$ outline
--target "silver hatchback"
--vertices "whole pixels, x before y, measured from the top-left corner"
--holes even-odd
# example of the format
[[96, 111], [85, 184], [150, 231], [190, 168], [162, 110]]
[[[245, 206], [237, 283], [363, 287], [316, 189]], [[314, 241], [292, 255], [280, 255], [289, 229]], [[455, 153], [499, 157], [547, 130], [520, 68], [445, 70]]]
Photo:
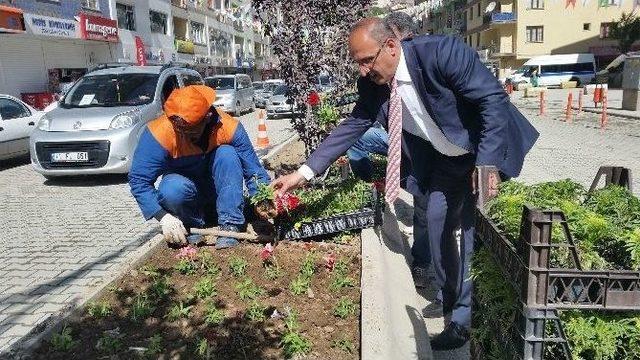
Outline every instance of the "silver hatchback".
[[254, 89], [250, 77], [245, 74], [237, 74], [233, 75], [219, 75], [205, 78], [204, 80], [206, 85], [216, 90], [216, 100], [214, 104], [217, 107], [228, 113], [240, 116], [244, 112], [249, 112], [255, 110], [254, 93]]
[[118, 65], [89, 72], [79, 80], [74, 85], [59, 103], [58, 107], [41, 118], [31, 135], [30, 142], [31, 161], [35, 170], [47, 177], [74, 175], [114, 173], [127, 173], [139, 138], [147, 123], [161, 115], [163, 103], [175, 88], [203, 83], [201, 76], [195, 70], [167, 65], [163, 66], [136, 66]]

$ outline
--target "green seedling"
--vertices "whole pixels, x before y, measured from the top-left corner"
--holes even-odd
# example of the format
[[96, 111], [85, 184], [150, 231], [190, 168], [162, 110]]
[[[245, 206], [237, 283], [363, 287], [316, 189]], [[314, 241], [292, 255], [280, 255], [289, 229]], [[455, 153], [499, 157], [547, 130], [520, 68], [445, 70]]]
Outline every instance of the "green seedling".
[[65, 325], [60, 333], [54, 333], [51, 338], [50, 342], [54, 350], [61, 352], [66, 352], [72, 349], [77, 345], [77, 341], [73, 340], [72, 334], [72, 329]]
[[151, 303], [147, 294], [138, 294], [133, 301], [131, 312], [131, 320], [136, 321], [146, 318], [152, 314], [155, 308]]
[[197, 268], [196, 263], [192, 261], [187, 259], [180, 259], [176, 265], [175, 264], [175, 269], [182, 274], [187, 275], [192, 275], [196, 273]]
[[150, 287], [150, 291], [153, 296], [158, 299], [165, 299], [172, 291], [172, 287], [169, 285], [168, 278], [165, 276], [161, 277], [156, 277]]
[[355, 282], [352, 278], [347, 276], [348, 272], [349, 272], [347, 263], [341, 259], [336, 262], [333, 273], [333, 279], [330, 285], [330, 290], [334, 291], [338, 291], [340, 289], [347, 287], [355, 287]]
[[87, 312], [91, 317], [96, 318], [103, 318], [108, 316], [112, 314], [112, 308], [111, 304], [104, 300], [102, 301], [94, 301], [90, 302], [87, 306]]
[[290, 289], [293, 295], [300, 295], [305, 294], [307, 293], [309, 288], [310, 288], [310, 279], [305, 277], [301, 274], [295, 279], [290, 283]]
[[149, 338], [149, 343], [146, 349], [143, 354], [148, 357], [152, 357], [156, 355], [158, 355], [162, 353], [164, 349], [162, 345], [162, 343], [163, 339], [161, 335], [157, 334], [156, 334]]
[[206, 338], [201, 338], [196, 344], [195, 354], [199, 357], [203, 359], [207, 359], [207, 360], [212, 358], [213, 348], [208, 342]]
[[357, 306], [352, 300], [345, 297], [342, 297], [337, 303], [333, 310], [334, 315], [340, 318], [345, 319], [350, 316], [355, 314]]
[[195, 285], [193, 289], [194, 293], [197, 298], [204, 299], [215, 296], [217, 292], [216, 284], [213, 279], [209, 277], [206, 277], [199, 280]]
[[257, 184], [257, 190], [255, 195], [250, 198], [250, 204], [255, 205], [265, 202], [273, 202], [275, 196], [274, 189], [266, 183], [258, 183], [256, 180]]
[[225, 317], [225, 313], [220, 309], [218, 309], [212, 301], [207, 303], [204, 314], [204, 322], [208, 325], [217, 325], [223, 322]]
[[315, 266], [316, 257], [314, 253], [310, 252], [306, 254], [306, 256], [304, 261], [300, 269], [300, 274], [304, 277], [310, 279], [313, 275], [315, 273], [315, 269], [316, 265]]
[[230, 258], [229, 267], [232, 274], [236, 277], [244, 276], [246, 272], [246, 270], [248, 266], [248, 262], [242, 258], [235, 256], [234, 256]]
[[146, 276], [147, 276], [152, 279], [154, 279], [158, 278], [161, 274], [158, 268], [154, 265], [149, 264], [151, 265], [146, 265], [140, 268], [140, 272]]
[[264, 290], [253, 282], [250, 278], [246, 278], [236, 285], [236, 289], [241, 300], [253, 300], [257, 298], [264, 293]]
[[293, 309], [285, 319], [286, 330], [281, 342], [284, 354], [286, 358], [291, 358], [297, 355], [302, 355], [311, 351], [311, 342], [298, 332], [299, 326], [297, 319], [297, 315]]
[[212, 277], [216, 277], [220, 274], [221, 270], [215, 263], [213, 255], [208, 251], [201, 251], [197, 254], [200, 261], [201, 267], [205, 272], [208, 275]]
[[354, 352], [354, 344], [348, 339], [344, 338], [339, 340], [334, 340], [331, 345], [332, 348], [336, 348], [344, 352], [351, 354]]
[[165, 316], [169, 321], [175, 321], [181, 318], [188, 318], [190, 315], [191, 310], [193, 306], [194, 305], [185, 306], [185, 304], [181, 301], [177, 304], [171, 307], [169, 311]]
[[266, 320], [266, 316], [265, 313], [267, 308], [263, 305], [257, 301], [254, 300], [251, 304], [247, 309], [246, 314], [247, 319], [251, 321], [257, 322], [261, 322]]
[[279, 278], [284, 274], [278, 265], [265, 265], [264, 277], [269, 280], [275, 280]]
[[101, 353], [113, 355], [120, 351], [123, 345], [119, 337], [113, 336], [109, 334], [104, 334], [97, 342], [96, 346], [96, 350], [97, 350]]

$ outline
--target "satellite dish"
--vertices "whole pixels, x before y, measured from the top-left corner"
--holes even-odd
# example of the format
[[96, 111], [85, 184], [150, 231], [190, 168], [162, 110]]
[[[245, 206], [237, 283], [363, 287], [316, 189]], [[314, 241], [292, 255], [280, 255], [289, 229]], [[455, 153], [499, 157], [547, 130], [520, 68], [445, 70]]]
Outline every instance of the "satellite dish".
[[485, 9], [485, 13], [489, 13], [493, 11], [496, 7], [496, 3], [494, 0], [487, 5]]

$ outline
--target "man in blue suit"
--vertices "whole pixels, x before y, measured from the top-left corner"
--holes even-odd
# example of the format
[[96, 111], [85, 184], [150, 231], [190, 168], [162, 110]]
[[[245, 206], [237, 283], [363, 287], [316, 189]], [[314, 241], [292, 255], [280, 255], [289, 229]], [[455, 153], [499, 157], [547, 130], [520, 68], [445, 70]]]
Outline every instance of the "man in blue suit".
[[[349, 38], [350, 55], [359, 67], [360, 74], [369, 80], [360, 82], [359, 91], [360, 97], [350, 116], [331, 133], [298, 171], [275, 180], [272, 185], [281, 192], [299, 186], [325, 170], [336, 158], [342, 154], [376, 121], [388, 128], [392, 118], [397, 122], [397, 106], [390, 114], [389, 102], [397, 103], [399, 94], [401, 100], [402, 150], [405, 156], [402, 161], [410, 161], [412, 172], [427, 199], [426, 221], [437, 285], [442, 291], [444, 316], [451, 319], [442, 332], [431, 339], [431, 345], [434, 350], [446, 350], [460, 347], [468, 341], [471, 322], [471, 298], [472, 284], [469, 278], [469, 265], [473, 250], [476, 165], [495, 165], [505, 178], [519, 176], [525, 156], [535, 142], [539, 134], [511, 102], [497, 80], [479, 60], [476, 52], [456, 38], [448, 36], [419, 36], [409, 40], [399, 41], [386, 23], [379, 18], [365, 18], [353, 26]], [[455, 231], [462, 229], [460, 245], [456, 242]], [[390, 88], [394, 90], [392, 102]]]

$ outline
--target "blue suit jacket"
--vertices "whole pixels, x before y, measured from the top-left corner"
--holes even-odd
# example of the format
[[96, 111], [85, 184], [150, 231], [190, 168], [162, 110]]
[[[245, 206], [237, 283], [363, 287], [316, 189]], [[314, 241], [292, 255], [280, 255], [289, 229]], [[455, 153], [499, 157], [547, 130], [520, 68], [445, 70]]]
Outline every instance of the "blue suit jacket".
[[[476, 155], [476, 165], [494, 165], [508, 177], [519, 176], [525, 156], [539, 136], [538, 132], [509, 100], [508, 96], [490, 71], [480, 62], [476, 52], [456, 38], [449, 36], [426, 35], [403, 41], [402, 46], [412, 81], [428, 113], [450, 142]], [[387, 85], [377, 85], [365, 77], [358, 82], [359, 99], [350, 116], [337, 127], [309, 157], [306, 164], [317, 174], [321, 173], [353, 144], [376, 120], [387, 129], [388, 104], [390, 92]], [[414, 136], [404, 131], [402, 140], [404, 155], [411, 159], [414, 176], [422, 183], [425, 179], [422, 170], [430, 160], [420, 156], [424, 150]]]

